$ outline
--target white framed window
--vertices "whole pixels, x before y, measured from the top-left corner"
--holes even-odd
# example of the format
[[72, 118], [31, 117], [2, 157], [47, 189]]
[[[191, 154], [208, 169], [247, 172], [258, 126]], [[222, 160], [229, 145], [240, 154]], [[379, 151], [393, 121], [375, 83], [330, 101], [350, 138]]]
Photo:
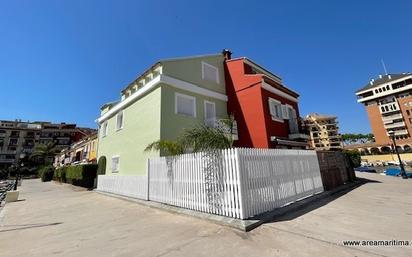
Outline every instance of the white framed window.
[[178, 114], [190, 117], [196, 117], [196, 99], [195, 97], [182, 94], [178, 93], [175, 93], [175, 114]]
[[118, 113], [116, 116], [116, 130], [121, 130], [123, 128], [124, 122], [124, 112], [123, 110], [119, 112]]
[[214, 102], [209, 101], [205, 100], [204, 103], [204, 112], [205, 124], [210, 127], [214, 127], [216, 123], [216, 107]]
[[205, 62], [202, 62], [202, 79], [214, 82], [217, 84], [219, 84], [219, 73], [218, 68]]
[[281, 122], [283, 122], [282, 115], [282, 107], [281, 102], [276, 100], [272, 98], [269, 98], [268, 102], [269, 104], [269, 109], [272, 119], [273, 120]]
[[113, 156], [111, 160], [111, 169], [112, 173], [117, 173], [119, 172], [120, 160], [120, 156]]
[[108, 123], [106, 120], [101, 126], [101, 133], [102, 137], [106, 137], [108, 134]]

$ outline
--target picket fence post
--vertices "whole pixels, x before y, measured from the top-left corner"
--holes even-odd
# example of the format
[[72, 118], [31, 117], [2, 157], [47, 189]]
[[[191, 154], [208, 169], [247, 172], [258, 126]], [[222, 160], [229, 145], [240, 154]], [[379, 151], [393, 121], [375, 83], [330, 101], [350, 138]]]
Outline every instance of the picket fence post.
[[146, 200], [149, 201], [150, 199], [150, 158], [148, 158], [147, 161], [146, 165], [147, 167], [147, 195]]
[[240, 219], [245, 219], [245, 210], [244, 205], [245, 207], [244, 199], [245, 191], [244, 193], [243, 186], [243, 174], [239, 159], [240, 159], [239, 153], [239, 149], [237, 148], [235, 148], [235, 156], [236, 168], [238, 175], [238, 182], [237, 180], [239, 191], [239, 207]]

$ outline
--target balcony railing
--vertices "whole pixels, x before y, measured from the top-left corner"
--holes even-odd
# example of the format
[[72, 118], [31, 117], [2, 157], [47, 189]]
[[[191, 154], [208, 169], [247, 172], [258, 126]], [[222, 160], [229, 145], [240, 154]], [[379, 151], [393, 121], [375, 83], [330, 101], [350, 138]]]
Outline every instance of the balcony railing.
[[386, 116], [382, 117], [382, 119], [384, 122], [387, 121], [391, 121], [396, 119], [400, 119], [403, 118], [401, 113], [397, 113], [399, 114], [389, 115], [391, 116]]
[[386, 124], [384, 125], [386, 129], [393, 128], [401, 127], [405, 127], [405, 122], [398, 122], [394, 123]]
[[[395, 130], [394, 133], [395, 131], [395, 136], [402, 135], [407, 135], [408, 133], [409, 132], [405, 129], [406, 130]], [[389, 136], [389, 133], [387, 133], [387, 136]]]

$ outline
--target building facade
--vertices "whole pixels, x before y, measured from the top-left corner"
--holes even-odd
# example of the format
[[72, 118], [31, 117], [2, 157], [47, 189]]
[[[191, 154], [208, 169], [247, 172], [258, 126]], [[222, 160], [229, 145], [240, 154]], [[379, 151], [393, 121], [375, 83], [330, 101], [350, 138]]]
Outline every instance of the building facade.
[[92, 130], [88, 129], [78, 128], [75, 124], [67, 124], [63, 123], [59, 124], [55, 124], [48, 122], [25, 122], [20, 120], [10, 121], [2, 120], [0, 123], [0, 168], [4, 168], [16, 163], [19, 159], [21, 154], [30, 155], [32, 152], [35, 144], [42, 143], [55, 142], [58, 147], [63, 148], [68, 146], [72, 143], [77, 141], [86, 135]]
[[409, 149], [412, 145], [411, 133], [412, 133], [412, 73], [402, 73], [400, 74], [394, 74], [380, 75], [377, 79], [373, 79], [366, 85], [357, 91], [358, 102], [364, 105], [368, 115], [370, 123], [375, 139], [375, 145], [381, 147], [390, 148], [392, 143], [388, 133], [390, 131], [394, 131], [395, 135], [395, 139], [400, 148], [405, 147]]
[[339, 133], [338, 121], [336, 116], [324, 115], [314, 113], [306, 116], [303, 121], [306, 129], [309, 135], [309, 144], [312, 149], [321, 150], [338, 150], [342, 149], [342, 141], [341, 137]]
[[97, 163], [97, 156], [98, 138], [97, 133], [93, 133], [83, 138], [79, 141], [72, 144], [68, 147], [64, 149], [58, 154], [55, 156], [54, 165], [55, 167], [59, 167], [67, 165], [80, 164]]
[[106, 175], [142, 175], [146, 173], [147, 159], [153, 156], [160, 156], [161, 152], [146, 152], [145, 148], [151, 143], [158, 140], [175, 140], [181, 135], [183, 130], [201, 124], [215, 126], [217, 120], [228, 118], [231, 114], [235, 118], [237, 130], [234, 144], [239, 147], [280, 148], [307, 148], [307, 136], [302, 134], [299, 119], [298, 94], [285, 86], [281, 79], [247, 58], [231, 59], [231, 53], [226, 50], [220, 54], [208, 55], [162, 60], [152, 66], [121, 91], [120, 101], [104, 104], [101, 108], [101, 116], [96, 120], [99, 125], [99, 135], [98, 158], [106, 157]]
[[185, 128], [190, 128], [198, 124], [203, 124], [221, 118], [227, 118], [227, 100], [224, 75], [224, 58], [221, 54], [162, 60], [156, 63], [121, 91], [121, 97], [120, 101], [103, 105], [101, 109], [101, 114], [97, 121], [99, 125], [99, 136], [98, 157], [105, 156], [107, 161], [106, 174], [133, 175], [141, 175], [146, 173], [146, 167], [147, 159], [152, 156], [158, 156], [162, 153], [144, 151], [148, 144], [158, 140], [175, 140]]
[[246, 57], [231, 59], [230, 52], [226, 54], [225, 68], [226, 70], [226, 82], [228, 98], [228, 113], [233, 115], [237, 123], [239, 140], [234, 145], [240, 147], [263, 148], [307, 148], [307, 135], [303, 135], [300, 125], [298, 99], [299, 95], [294, 91], [286, 87], [282, 81], [282, 79]]

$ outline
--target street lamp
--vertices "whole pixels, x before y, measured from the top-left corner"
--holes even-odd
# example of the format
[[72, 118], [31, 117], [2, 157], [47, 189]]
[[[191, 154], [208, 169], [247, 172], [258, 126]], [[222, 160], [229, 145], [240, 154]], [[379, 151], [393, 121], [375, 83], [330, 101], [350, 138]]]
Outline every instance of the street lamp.
[[16, 178], [14, 186], [14, 189], [12, 190], [17, 190], [17, 186], [20, 175], [21, 168], [24, 166], [24, 163], [22, 163], [22, 160], [25, 158], [26, 154], [22, 152], [23, 153], [20, 153], [17, 167], [16, 168], [16, 175], [15, 173]]
[[407, 179], [407, 178], [403, 163], [402, 163], [400, 155], [398, 151], [395, 139], [395, 132], [392, 130], [388, 132], [388, 133], [391, 138], [393, 142], [396, 153], [398, 157], [400, 167], [401, 171], [400, 175], [401, 175], [403, 179]]

